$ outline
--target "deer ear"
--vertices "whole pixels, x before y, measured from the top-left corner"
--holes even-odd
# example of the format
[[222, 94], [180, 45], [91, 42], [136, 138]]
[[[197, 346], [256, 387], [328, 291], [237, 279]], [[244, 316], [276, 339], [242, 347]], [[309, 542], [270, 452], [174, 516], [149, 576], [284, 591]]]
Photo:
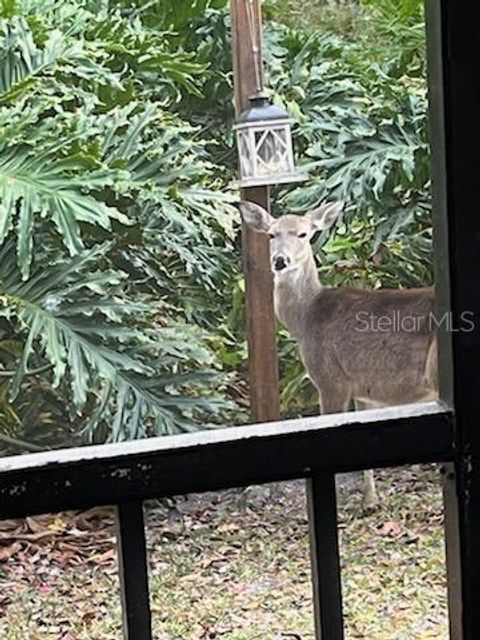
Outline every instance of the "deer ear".
[[239, 204], [240, 211], [244, 222], [249, 227], [256, 232], [263, 233], [267, 233], [274, 220], [274, 218], [262, 207], [254, 203], [247, 201], [241, 201]]
[[317, 230], [324, 230], [330, 227], [334, 223], [344, 206], [343, 200], [331, 203], [324, 203], [317, 208], [311, 211], [306, 214], [310, 219], [313, 227]]

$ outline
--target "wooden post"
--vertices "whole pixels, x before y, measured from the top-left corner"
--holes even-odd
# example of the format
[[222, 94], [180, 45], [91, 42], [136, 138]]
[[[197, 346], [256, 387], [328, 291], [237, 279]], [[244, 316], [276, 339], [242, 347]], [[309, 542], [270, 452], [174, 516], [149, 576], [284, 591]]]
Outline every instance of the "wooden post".
[[[249, 358], [250, 405], [252, 420], [258, 422], [275, 420], [279, 418], [279, 382], [273, 301], [273, 285], [270, 267], [268, 236], [254, 233], [243, 225], [242, 233], [243, 257], [246, 288], [246, 324]], [[248, 106], [248, 98], [257, 92], [257, 66], [254, 46], [258, 48], [258, 60], [261, 60], [261, 15], [260, 0], [230, 0], [232, 24], [232, 49], [234, 76], [236, 114], [240, 113]], [[260, 205], [269, 210], [269, 188], [264, 186], [242, 189], [242, 198]]]

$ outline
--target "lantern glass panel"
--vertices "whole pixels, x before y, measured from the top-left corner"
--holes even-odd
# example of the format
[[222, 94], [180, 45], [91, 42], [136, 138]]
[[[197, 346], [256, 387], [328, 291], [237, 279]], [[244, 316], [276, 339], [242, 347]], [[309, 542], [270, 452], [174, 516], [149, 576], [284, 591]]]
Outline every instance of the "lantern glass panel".
[[241, 166], [241, 176], [248, 177], [254, 176], [254, 150], [253, 146], [250, 142], [250, 133], [249, 129], [244, 131], [239, 131], [238, 134], [239, 154]]
[[270, 175], [274, 176], [287, 173], [292, 170], [289, 160], [289, 153], [288, 132], [285, 127], [262, 129], [255, 132], [255, 147], [257, 163], [257, 175], [261, 176]]

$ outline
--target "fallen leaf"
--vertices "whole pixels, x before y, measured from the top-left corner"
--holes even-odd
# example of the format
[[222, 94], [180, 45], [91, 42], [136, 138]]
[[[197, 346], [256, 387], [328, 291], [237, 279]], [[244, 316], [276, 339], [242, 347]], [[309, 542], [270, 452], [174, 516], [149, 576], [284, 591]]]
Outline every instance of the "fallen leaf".
[[6, 547], [0, 547], [0, 561], [5, 561], [9, 559], [15, 555], [23, 546], [17, 541], [12, 544]]
[[239, 531], [239, 526], [234, 523], [228, 522], [230, 523], [225, 523], [221, 524], [217, 527], [217, 531], [221, 533], [229, 533]]
[[46, 583], [41, 583], [38, 587], [38, 592], [44, 594], [48, 594], [52, 592], [53, 588], [54, 587], [50, 584]]
[[399, 521], [391, 520], [383, 523], [377, 530], [380, 535], [395, 538], [399, 536], [403, 533], [404, 529], [403, 522]]
[[117, 560], [117, 551], [114, 547], [114, 549], [110, 549], [99, 555], [93, 555], [87, 560], [94, 563], [99, 566], [107, 564], [111, 564], [111, 562]]
[[0, 531], [8, 531], [20, 529], [22, 528], [23, 522], [21, 519], [8, 519], [4, 520], [0, 520]]

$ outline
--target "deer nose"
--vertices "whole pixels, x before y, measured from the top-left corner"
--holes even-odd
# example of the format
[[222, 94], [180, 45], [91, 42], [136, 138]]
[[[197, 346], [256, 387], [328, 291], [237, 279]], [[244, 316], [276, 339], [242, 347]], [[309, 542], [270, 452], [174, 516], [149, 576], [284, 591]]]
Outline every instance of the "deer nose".
[[287, 264], [287, 259], [280, 255], [281, 256], [277, 256], [274, 260], [274, 268], [276, 271], [280, 271], [286, 268], [288, 263]]

